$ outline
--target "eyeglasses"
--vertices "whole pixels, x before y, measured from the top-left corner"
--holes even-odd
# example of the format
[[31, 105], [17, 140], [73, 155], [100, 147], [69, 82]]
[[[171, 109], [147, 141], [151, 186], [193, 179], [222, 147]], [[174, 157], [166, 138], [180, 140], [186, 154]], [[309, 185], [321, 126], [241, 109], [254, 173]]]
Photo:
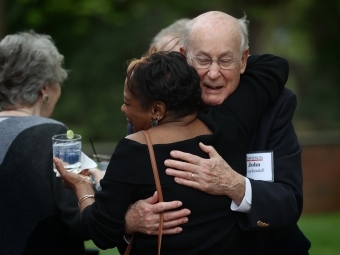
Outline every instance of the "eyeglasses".
[[200, 57], [196, 56], [192, 57], [188, 51], [189, 58], [192, 62], [193, 66], [197, 68], [198, 69], [207, 69], [211, 66], [213, 62], [217, 62], [217, 63], [221, 69], [227, 70], [234, 69], [237, 65], [237, 63], [241, 60], [241, 56], [240, 58], [235, 60], [233, 59], [224, 57], [220, 59], [216, 58], [212, 58], [204, 56]]

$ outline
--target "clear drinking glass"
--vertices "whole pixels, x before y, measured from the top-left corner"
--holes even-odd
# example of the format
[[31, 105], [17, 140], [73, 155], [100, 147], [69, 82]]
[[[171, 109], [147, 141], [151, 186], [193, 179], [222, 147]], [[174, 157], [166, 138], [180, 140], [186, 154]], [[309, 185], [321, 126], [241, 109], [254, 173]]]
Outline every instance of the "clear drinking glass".
[[74, 172], [78, 172], [81, 166], [81, 149], [82, 145], [81, 140], [81, 135], [76, 134], [75, 133], [73, 138], [69, 139], [70, 138], [67, 138], [66, 134], [59, 134], [61, 135], [56, 135], [52, 137], [53, 151], [53, 157], [56, 157], [63, 161], [64, 165], [65, 168], [69, 171]]

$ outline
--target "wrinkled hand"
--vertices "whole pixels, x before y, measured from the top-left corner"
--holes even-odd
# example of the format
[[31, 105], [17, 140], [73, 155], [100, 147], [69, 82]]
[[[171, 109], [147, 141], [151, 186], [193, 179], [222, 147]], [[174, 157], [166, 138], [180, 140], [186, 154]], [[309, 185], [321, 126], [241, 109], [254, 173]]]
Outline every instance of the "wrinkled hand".
[[[139, 232], [150, 235], [158, 235], [159, 219], [159, 213], [166, 211], [175, 209], [183, 205], [180, 201], [164, 202], [158, 202], [158, 196], [156, 191], [153, 196], [149, 198], [144, 200], [140, 200], [130, 206], [125, 216], [126, 223], [125, 228], [125, 234], [131, 234], [135, 232]], [[190, 210], [186, 209], [181, 209], [176, 211], [166, 212], [164, 213], [163, 228], [163, 234], [176, 234], [182, 231], [182, 228], [178, 225], [188, 222], [188, 218], [186, 216], [190, 215]]]
[[175, 176], [175, 181], [179, 184], [195, 188], [204, 192], [214, 195], [224, 195], [229, 196], [232, 200], [238, 204], [240, 204], [245, 194], [245, 181], [244, 177], [233, 170], [228, 164], [216, 151], [212, 146], [207, 146], [200, 142], [199, 147], [205, 152], [209, 154], [209, 159], [205, 159], [191, 154], [178, 151], [171, 151], [170, 155], [177, 160], [173, 160], [171, 159], [165, 160], [165, 165], [167, 166], [166, 173], [171, 176]]

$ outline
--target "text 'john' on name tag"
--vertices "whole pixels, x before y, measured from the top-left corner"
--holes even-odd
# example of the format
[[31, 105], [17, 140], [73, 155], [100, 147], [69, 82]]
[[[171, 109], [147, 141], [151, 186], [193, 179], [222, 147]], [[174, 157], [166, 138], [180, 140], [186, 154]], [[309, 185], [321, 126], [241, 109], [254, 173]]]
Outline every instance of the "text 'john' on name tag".
[[258, 180], [273, 182], [274, 180], [274, 174], [273, 155], [273, 151], [261, 151], [259, 152], [253, 152], [246, 154], [247, 164], [247, 173], [246, 177], [251, 179]]

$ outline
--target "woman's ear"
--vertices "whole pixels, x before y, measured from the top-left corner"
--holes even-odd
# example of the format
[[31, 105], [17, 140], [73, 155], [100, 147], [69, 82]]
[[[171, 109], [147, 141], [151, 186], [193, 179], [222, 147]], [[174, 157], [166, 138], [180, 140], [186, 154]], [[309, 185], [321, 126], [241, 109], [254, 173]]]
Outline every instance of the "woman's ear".
[[166, 108], [164, 102], [160, 101], [157, 101], [153, 103], [152, 110], [152, 114], [154, 118], [158, 118], [160, 120], [165, 116]]
[[46, 95], [46, 85], [45, 85], [40, 89], [39, 94], [40, 97], [41, 95], [41, 99], [45, 93]]

